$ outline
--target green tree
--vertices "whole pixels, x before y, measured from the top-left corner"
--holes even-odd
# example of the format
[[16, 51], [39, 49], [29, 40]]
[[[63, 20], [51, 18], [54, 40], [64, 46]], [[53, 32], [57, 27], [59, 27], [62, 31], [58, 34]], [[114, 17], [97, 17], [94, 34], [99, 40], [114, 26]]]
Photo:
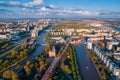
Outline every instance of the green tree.
[[26, 65], [30, 65], [30, 61], [27, 61]]
[[69, 65], [62, 64], [61, 66], [64, 71], [69, 74], [73, 73], [72, 72], [68, 66]]
[[3, 60], [1, 58], [0, 60], [0, 64], [1, 64]]
[[17, 50], [12, 50], [11, 52], [11, 56], [12, 58], [19, 53], [18, 52]]
[[21, 66], [19, 65], [17, 65], [16, 69], [20, 69]]
[[25, 46], [27, 45], [23, 44], [21, 45], [21, 49], [23, 49], [27, 47]]
[[11, 70], [8, 70], [4, 72], [3, 75], [5, 79], [11, 79], [12, 77], [12, 75]]
[[40, 68], [40, 72], [44, 70], [45, 66], [43, 65], [41, 65]]
[[44, 61], [42, 59], [39, 64], [40, 66], [45, 65]]
[[24, 58], [26, 55], [26, 53], [22, 51], [20, 53], [20, 58]]
[[29, 66], [27, 65], [23, 67], [25, 68], [24, 69], [27, 75], [30, 75], [31, 74], [31, 70]]
[[19, 78], [17, 74], [13, 71], [11, 71], [12, 73], [12, 80], [19, 80]]
[[5, 68], [6, 67], [9, 66], [9, 61], [7, 60], [5, 60], [3, 64]]

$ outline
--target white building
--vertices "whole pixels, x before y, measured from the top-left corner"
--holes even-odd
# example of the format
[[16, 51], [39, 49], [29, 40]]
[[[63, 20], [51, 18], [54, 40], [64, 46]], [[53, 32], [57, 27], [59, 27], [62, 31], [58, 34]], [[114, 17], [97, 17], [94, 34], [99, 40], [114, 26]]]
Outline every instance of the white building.
[[103, 54], [101, 59], [102, 59], [103, 62], [104, 58], [104, 56]]
[[94, 48], [94, 52], [100, 57], [98, 58], [102, 58], [101, 59], [106, 65], [113, 74], [115, 76], [120, 76], [120, 68], [114, 63], [113, 62], [110, 58], [105, 56], [101, 50], [95, 45]]
[[49, 57], [56, 57], [56, 51], [54, 46], [53, 45], [49, 51]]
[[8, 35], [6, 34], [0, 34], [0, 39], [7, 39], [8, 37]]
[[108, 57], [104, 57], [104, 63], [106, 64]]
[[116, 67], [115, 63], [111, 63], [109, 68], [112, 73], [115, 65]]
[[100, 27], [104, 25], [96, 23], [92, 23], [87, 25], [91, 26]]
[[107, 42], [107, 46], [106, 46], [108, 50], [111, 50], [112, 49], [112, 45], [114, 45], [110, 42]]
[[120, 76], [120, 68], [116, 66], [114, 68], [113, 74], [116, 76]]
[[111, 42], [107, 42], [107, 49], [110, 50], [111, 50], [113, 45], [118, 45], [120, 43], [116, 41], [109, 41]]
[[33, 30], [31, 33], [31, 37], [36, 38], [34, 37], [38, 37], [38, 31], [37, 30]]
[[92, 43], [89, 39], [87, 43], [87, 48], [91, 50], [92, 48]]
[[112, 63], [111, 59], [108, 59], [106, 65], [109, 69], [110, 67], [111, 62]]

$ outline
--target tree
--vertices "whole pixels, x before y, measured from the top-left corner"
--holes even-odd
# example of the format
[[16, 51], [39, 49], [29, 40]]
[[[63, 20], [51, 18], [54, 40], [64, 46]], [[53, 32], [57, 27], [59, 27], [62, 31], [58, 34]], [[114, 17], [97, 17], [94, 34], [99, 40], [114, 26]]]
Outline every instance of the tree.
[[48, 79], [47, 77], [47, 80], [51, 80], [53, 79], [49, 77]]
[[26, 65], [30, 65], [30, 61], [27, 61]]
[[12, 73], [12, 80], [19, 80], [19, 78], [17, 74], [13, 71], [11, 71]]
[[17, 50], [12, 50], [11, 53], [15, 55], [17, 52]]
[[30, 65], [31, 70], [34, 66], [34, 64], [30, 64]]
[[24, 49], [23, 51], [24, 53], [28, 53], [28, 49]]
[[40, 66], [40, 72], [45, 68], [45, 64], [43, 60], [40, 60], [39, 64]]
[[42, 59], [39, 64], [40, 66], [45, 65], [44, 61]]
[[23, 44], [21, 45], [21, 49], [23, 49], [27, 47], [25, 46], [27, 45]]
[[115, 51], [115, 46], [112, 46], [112, 50]]
[[25, 57], [25, 53], [24, 52], [20, 52], [20, 58], [21, 58]]
[[9, 61], [7, 60], [5, 60], [3, 64], [4, 64], [4, 67], [7, 67], [9, 65]]
[[11, 79], [12, 77], [12, 75], [11, 70], [8, 70], [4, 72], [3, 75], [5, 79]]
[[31, 74], [31, 70], [29, 66], [27, 65], [23, 67], [25, 68], [24, 69], [27, 75], [30, 75]]
[[73, 73], [72, 72], [69, 68], [68, 65], [62, 64], [61, 66], [64, 71], [69, 74]]
[[19, 65], [17, 65], [16, 69], [20, 69], [21, 66]]
[[11, 56], [12, 58], [19, 53], [18, 52], [17, 50], [12, 50], [11, 52]]
[[3, 60], [1, 58], [0, 60], [0, 64], [1, 64]]
[[40, 72], [44, 70], [45, 66], [43, 65], [41, 65], [40, 68]]
[[12, 70], [8, 70], [4, 72], [3, 75], [5, 79], [10, 79], [15, 80], [19, 80], [19, 78], [17, 74]]

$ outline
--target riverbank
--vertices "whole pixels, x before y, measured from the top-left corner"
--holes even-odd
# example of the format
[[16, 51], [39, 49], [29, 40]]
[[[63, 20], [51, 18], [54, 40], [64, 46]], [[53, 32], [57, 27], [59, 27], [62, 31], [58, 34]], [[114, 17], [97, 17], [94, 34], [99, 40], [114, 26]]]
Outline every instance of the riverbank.
[[105, 74], [104, 75], [105, 78], [102, 78], [101, 75], [98, 70], [97, 65], [96, 67], [94, 59], [98, 59], [99, 58], [94, 55], [93, 56], [90, 54], [95, 54], [93, 52], [89, 52], [91, 51], [89, 50], [85, 47], [84, 47], [90, 58], [93, 64], [96, 69], [96, 70], [99, 75], [101, 79], [102, 80], [102, 79], [105, 80], [106, 79]]
[[[79, 71], [83, 80], [101, 80], [94, 66], [87, 53], [86, 52], [85, 48], [84, 50], [84, 45], [82, 42], [81, 44], [75, 45], [74, 44], [74, 48], [78, 62]], [[91, 75], [91, 73], [92, 73], [92, 74]]]
[[[26, 66], [27, 61], [31, 61], [30, 62], [34, 61], [35, 58], [40, 55], [42, 51], [44, 51], [46, 46], [43, 46], [37, 45], [35, 50], [32, 52], [30, 56], [29, 56], [21, 62], [16, 64], [21, 67], [20, 69], [16, 70], [17, 66], [13, 66], [8, 69], [11, 70], [15, 71], [16, 74], [18, 75], [20, 71], [21, 73], [21, 71], [24, 67], [25, 64]], [[39, 35], [41, 37], [38, 37], [37, 41], [36, 39], [36, 44], [44, 44], [45, 43], [44, 39], [46, 34], [46, 31], [42, 30], [44, 31], [41, 31]], [[48, 30], [52, 28], [52, 26], [49, 26], [49, 27], [44, 30]], [[11, 77], [12, 77], [12, 76], [11, 75]], [[21, 78], [22, 78], [22, 77], [21, 76]]]
[[16, 65], [25, 59], [30, 55], [31, 55], [31, 54], [35, 49], [35, 45], [23, 45], [21, 46], [17, 49], [16, 50], [12, 50], [10, 54], [5, 56], [2, 58], [1, 57], [2, 63], [3, 64], [0, 63], [1, 64], [0, 69], [0, 74], [1, 74], [6, 70], [7, 70], [12, 67]]
[[120, 27], [114, 27], [113, 29], [119, 32], [120, 32]]
[[[67, 80], [65, 79], [70, 80], [82, 80], [81, 77], [80, 73], [79, 73], [77, 61], [76, 56], [74, 50], [75, 49], [71, 46], [69, 46], [68, 51], [67, 49], [65, 53], [67, 53], [63, 56], [65, 56], [62, 63], [57, 69], [58, 70], [53, 73], [55, 73], [52, 79], [53, 80], [61, 80], [62, 79]], [[64, 74], [64, 75], [61, 76], [61, 72], [65, 73]]]
[[109, 80], [109, 79], [113, 80], [112, 76], [113, 78], [113, 75], [112, 74], [107, 67], [102, 61], [93, 51], [89, 50], [85, 47], [85, 48], [87, 52], [90, 57], [90, 58], [94, 65], [98, 73], [101, 78], [101, 80]]

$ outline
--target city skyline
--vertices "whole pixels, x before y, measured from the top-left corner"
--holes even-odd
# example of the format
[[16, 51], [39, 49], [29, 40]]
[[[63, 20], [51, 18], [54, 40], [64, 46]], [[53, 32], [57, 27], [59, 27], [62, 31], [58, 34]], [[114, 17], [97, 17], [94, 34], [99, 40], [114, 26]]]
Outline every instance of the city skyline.
[[120, 6], [120, 1], [118, 0], [83, 0], [75, 0], [77, 1], [69, 0], [37, 0], [1, 0], [0, 3], [0, 18], [119, 18], [120, 16], [120, 9], [119, 4]]

